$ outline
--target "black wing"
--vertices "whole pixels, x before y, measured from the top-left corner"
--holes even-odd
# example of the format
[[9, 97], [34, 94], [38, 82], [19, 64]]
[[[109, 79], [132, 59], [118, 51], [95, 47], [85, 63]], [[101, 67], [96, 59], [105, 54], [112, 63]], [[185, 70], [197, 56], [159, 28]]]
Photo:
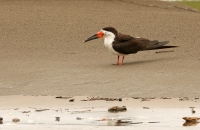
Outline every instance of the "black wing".
[[145, 50], [150, 44], [151, 41], [147, 40], [149, 39], [139, 38], [135, 38], [128, 35], [126, 35], [118, 34], [113, 43], [113, 49], [118, 52], [122, 54], [133, 54], [138, 52], [139, 51]]

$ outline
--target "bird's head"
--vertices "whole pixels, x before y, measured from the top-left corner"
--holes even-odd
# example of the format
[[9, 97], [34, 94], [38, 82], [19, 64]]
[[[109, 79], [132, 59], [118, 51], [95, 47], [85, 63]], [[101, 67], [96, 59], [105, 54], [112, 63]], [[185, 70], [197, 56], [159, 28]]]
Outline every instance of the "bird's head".
[[110, 37], [114, 38], [118, 33], [116, 29], [112, 27], [106, 27], [102, 29], [98, 32], [90, 37], [86, 40], [83, 42], [89, 42], [87, 41], [93, 40], [99, 38], [103, 38], [103, 37], [107, 38], [108, 37], [109, 38]]

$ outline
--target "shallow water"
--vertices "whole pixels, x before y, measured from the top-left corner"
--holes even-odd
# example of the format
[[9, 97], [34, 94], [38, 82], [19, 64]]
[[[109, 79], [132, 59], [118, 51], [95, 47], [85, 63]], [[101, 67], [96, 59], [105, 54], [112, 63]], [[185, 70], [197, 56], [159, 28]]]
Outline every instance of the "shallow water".
[[[97, 127], [101, 128], [106, 126], [125, 127], [125, 128], [134, 127], [140, 128], [147, 127], [152, 129], [156, 128], [181, 129], [189, 128], [182, 125], [186, 122], [182, 118], [186, 116], [192, 116], [192, 117], [200, 115], [198, 112], [200, 109], [196, 108], [197, 113], [192, 114], [189, 108], [152, 108], [148, 109], [138, 108], [129, 108], [127, 112], [114, 113], [110, 113], [104, 110], [100, 109], [88, 109], [84, 110], [80, 109], [73, 110], [63, 109], [51, 109], [39, 112], [34, 111], [37, 109], [30, 108], [25, 110], [21, 109], [15, 110], [11, 109], [7, 110], [0, 110], [0, 114], [3, 118], [3, 124], [0, 125], [0, 128], [9, 129], [24, 128], [28, 127], [29, 128], [33, 126], [36, 127], [46, 127], [51, 128], [51, 126], [56, 126], [60, 127], [65, 126], [69, 127], [80, 126], [86, 127], [87, 126]], [[12, 118], [19, 118], [20, 122], [16, 123], [12, 122]], [[195, 125], [190, 128], [200, 129], [200, 125], [196, 124], [192, 124]], [[117, 124], [118, 120], [124, 121], [126, 123], [118, 123]], [[56, 117], [60, 117], [60, 121], [56, 121]], [[28, 113], [21, 113], [24, 111], [31, 111]]]

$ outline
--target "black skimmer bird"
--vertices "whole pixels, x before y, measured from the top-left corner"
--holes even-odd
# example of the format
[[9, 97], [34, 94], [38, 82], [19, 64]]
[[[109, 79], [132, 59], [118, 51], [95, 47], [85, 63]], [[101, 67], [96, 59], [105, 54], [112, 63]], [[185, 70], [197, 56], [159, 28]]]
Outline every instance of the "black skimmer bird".
[[[153, 41], [144, 38], [136, 37], [135, 38], [129, 35], [126, 35], [119, 33], [118, 32], [115, 28], [111, 27], [106, 27], [104, 28], [83, 42], [87, 42], [98, 38], [104, 38], [104, 44], [109, 51], [118, 56], [117, 60], [116, 65], [122, 65], [124, 61], [124, 56], [130, 54], [135, 54], [139, 51], [152, 50], [159, 49], [172, 48], [177, 46], [162, 46], [168, 43], [170, 42], [168, 41], [159, 42], [158, 40], [151, 40]], [[119, 59], [121, 55], [122, 57], [122, 61], [123, 62], [119, 63]]]

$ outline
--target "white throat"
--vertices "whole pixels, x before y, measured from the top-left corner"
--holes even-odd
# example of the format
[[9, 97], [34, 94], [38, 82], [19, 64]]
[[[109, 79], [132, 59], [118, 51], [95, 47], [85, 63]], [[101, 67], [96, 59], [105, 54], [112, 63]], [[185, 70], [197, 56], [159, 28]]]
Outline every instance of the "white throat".
[[106, 30], [101, 30], [104, 34], [104, 44], [105, 46], [108, 50], [109, 51], [116, 55], [121, 55], [121, 54], [117, 52], [113, 49], [113, 45], [112, 44], [115, 38], [115, 36], [112, 32], [104, 31]]

